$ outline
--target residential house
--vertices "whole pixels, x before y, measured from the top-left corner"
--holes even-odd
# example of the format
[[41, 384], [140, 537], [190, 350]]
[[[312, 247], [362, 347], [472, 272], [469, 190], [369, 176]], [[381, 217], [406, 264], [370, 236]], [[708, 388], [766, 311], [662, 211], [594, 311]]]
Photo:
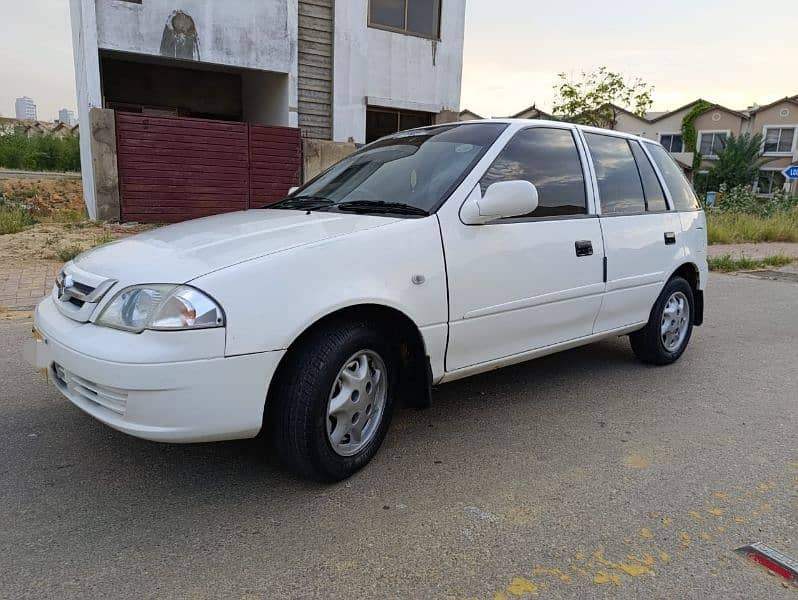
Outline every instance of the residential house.
[[[126, 133], [122, 130], [137, 118], [172, 119], [185, 137], [205, 121], [242, 124], [226, 126], [230, 131], [256, 131], [255, 127], [284, 129], [259, 129], [263, 134], [241, 134], [246, 139], [266, 143], [295, 129], [303, 147], [309, 143], [347, 144], [343, 150], [315, 152], [315, 156], [334, 156], [391, 132], [424, 125], [458, 120], [462, 71], [465, 0], [238, 0], [231, 2], [184, 0], [178, 5], [169, 0], [70, 0], [77, 89], [79, 122], [96, 126], [89, 120], [91, 109], [114, 110], [118, 138]], [[85, 194], [90, 215], [96, 217], [97, 186], [110, 189], [103, 174], [95, 173], [91, 136], [82, 136], [81, 149]], [[287, 192], [288, 184], [275, 189], [271, 199]], [[175, 202], [184, 202], [186, 191], [172, 195]], [[243, 198], [251, 197], [251, 185], [240, 192]], [[136, 162], [120, 160], [123, 169]], [[266, 171], [257, 176], [267, 185]], [[259, 156], [274, 155], [265, 149]], [[126, 191], [120, 188], [124, 206]]]
[[460, 111], [458, 119], [459, 121], [463, 121], [480, 120], [484, 118], [476, 113], [467, 109]]
[[691, 171], [695, 152], [700, 151], [702, 159], [700, 170], [710, 169], [725, 140], [731, 135], [738, 136], [745, 133], [761, 133], [764, 137], [763, 155], [770, 161], [761, 168], [757, 182], [752, 182], [755, 192], [764, 195], [770, 195], [778, 189], [783, 189], [789, 193], [798, 194], [798, 181], [787, 181], [781, 173], [786, 167], [798, 161], [798, 96], [784, 98], [762, 107], [756, 106], [740, 111], [717, 104], [709, 105], [694, 121], [696, 132], [696, 148], [685, 148], [682, 133], [682, 125], [685, 117], [697, 104], [704, 101], [699, 99], [674, 110], [663, 113], [647, 113], [644, 118], [624, 112], [618, 118], [616, 129], [658, 141], [665, 147], [687, 172]]

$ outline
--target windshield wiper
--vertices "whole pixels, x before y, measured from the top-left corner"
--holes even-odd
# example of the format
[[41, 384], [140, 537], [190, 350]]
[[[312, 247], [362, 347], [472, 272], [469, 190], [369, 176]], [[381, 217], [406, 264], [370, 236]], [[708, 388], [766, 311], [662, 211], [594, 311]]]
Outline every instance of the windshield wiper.
[[368, 200], [353, 201], [340, 203], [335, 207], [340, 211], [363, 212], [389, 213], [426, 216], [430, 215], [429, 211], [408, 204], [397, 202], [374, 201]]
[[323, 196], [317, 196], [307, 195], [309, 196], [288, 197], [265, 208], [286, 209], [312, 210], [333, 205], [335, 202]]

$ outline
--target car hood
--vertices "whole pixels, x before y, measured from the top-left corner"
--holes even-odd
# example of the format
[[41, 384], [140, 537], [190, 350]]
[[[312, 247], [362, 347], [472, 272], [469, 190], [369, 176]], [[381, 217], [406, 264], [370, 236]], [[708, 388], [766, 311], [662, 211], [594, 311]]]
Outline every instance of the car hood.
[[389, 217], [334, 213], [271, 209], [236, 212], [193, 220], [156, 229], [114, 242], [85, 253], [74, 259], [77, 265], [88, 272], [118, 280], [122, 283], [184, 283], [211, 272], [246, 261], [306, 245], [390, 224], [400, 220]]

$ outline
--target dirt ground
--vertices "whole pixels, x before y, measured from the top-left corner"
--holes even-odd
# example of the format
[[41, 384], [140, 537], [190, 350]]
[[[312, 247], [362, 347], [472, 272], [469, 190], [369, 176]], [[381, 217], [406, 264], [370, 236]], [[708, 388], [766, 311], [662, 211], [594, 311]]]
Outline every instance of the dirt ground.
[[708, 252], [709, 256], [714, 257], [729, 255], [735, 258], [740, 258], [744, 257], [754, 259], [760, 259], [768, 257], [781, 255], [794, 258], [798, 261], [798, 243], [778, 242], [765, 242], [761, 243], [719, 244], [708, 246]]
[[28, 179], [0, 179], [0, 198], [4, 198], [11, 202], [28, 206], [35, 217], [52, 217], [67, 216], [62, 213], [68, 213], [72, 220], [79, 220], [85, 217], [85, 210], [81, 180], [76, 178], [66, 178], [58, 180], [44, 179], [40, 180]]
[[39, 223], [19, 233], [0, 235], [0, 270], [8, 271], [11, 267], [23, 270], [29, 267], [63, 263], [69, 254], [76, 254], [101, 244], [142, 231], [151, 227], [135, 224], [115, 225], [88, 221], [85, 209], [81, 179], [66, 178], [61, 180], [0, 179], [0, 199], [28, 207]]

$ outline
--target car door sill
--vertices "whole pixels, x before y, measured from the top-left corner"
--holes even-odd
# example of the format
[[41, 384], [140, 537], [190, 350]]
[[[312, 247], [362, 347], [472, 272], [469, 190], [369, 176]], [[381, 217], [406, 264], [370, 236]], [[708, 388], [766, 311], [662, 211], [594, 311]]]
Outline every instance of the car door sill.
[[646, 322], [641, 322], [587, 336], [548, 346], [469, 366], [446, 372], [443, 378], [435, 383], [443, 384], [480, 373], [527, 361], [533, 359], [595, 342], [601, 339], [627, 334], [637, 330], [644, 326]]

